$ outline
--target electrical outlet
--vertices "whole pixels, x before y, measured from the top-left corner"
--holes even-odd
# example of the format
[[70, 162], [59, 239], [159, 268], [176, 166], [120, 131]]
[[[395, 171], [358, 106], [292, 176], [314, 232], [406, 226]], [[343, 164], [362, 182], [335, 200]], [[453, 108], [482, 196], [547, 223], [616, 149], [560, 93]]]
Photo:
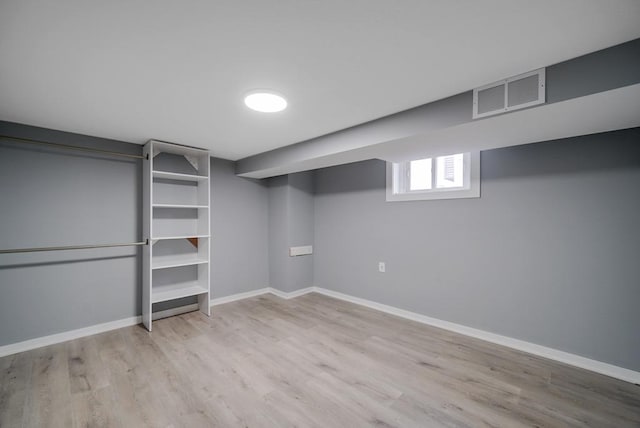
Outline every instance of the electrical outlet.
[[378, 267], [379, 272], [384, 273], [386, 272], [386, 267], [385, 262], [379, 262]]

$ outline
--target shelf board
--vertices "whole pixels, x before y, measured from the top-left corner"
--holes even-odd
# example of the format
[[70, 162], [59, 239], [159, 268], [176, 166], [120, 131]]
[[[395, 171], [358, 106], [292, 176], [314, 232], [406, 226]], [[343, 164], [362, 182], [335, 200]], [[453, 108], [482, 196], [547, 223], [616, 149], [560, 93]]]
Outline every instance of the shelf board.
[[193, 238], [208, 238], [211, 236], [207, 234], [197, 235], [199, 234], [192, 234], [190, 235], [166, 236], [159, 236], [153, 237], [152, 236], [151, 241], [162, 240], [184, 239]]
[[191, 174], [176, 173], [163, 171], [154, 170], [152, 173], [154, 178], [159, 178], [175, 180], [186, 181], [203, 181], [208, 179], [208, 176], [204, 176]]
[[197, 255], [190, 255], [166, 256], [160, 257], [152, 259], [152, 269], [162, 269], [183, 266], [195, 265], [208, 263], [208, 260], [201, 257], [197, 257]]
[[195, 281], [191, 282], [178, 283], [160, 286], [152, 286], [152, 303], [157, 303], [174, 299], [208, 293], [208, 289], [204, 287], [198, 282]]
[[161, 204], [155, 203], [151, 205], [155, 208], [181, 208], [202, 209], [208, 209], [209, 207], [208, 205], [204, 205], [182, 204]]
[[206, 149], [196, 148], [198, 147], [186, 146], [169, 142], [157, 140], [150, 140], [153, 144], [155, 153], [154, 156], [160, 153], [168, 153], [180, 155], [201, 156], [208, 155], [209, 153]]

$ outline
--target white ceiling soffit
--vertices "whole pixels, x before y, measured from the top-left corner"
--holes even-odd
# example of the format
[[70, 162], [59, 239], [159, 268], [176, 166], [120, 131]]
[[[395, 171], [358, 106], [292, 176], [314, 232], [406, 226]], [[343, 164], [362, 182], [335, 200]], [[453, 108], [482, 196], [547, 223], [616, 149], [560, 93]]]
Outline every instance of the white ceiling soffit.
[[[333, 132], [458, 93], [497, 80], [562, 61], [640, 37], [640, 0], [563, 0], [516, 1], [500, 0], [367, 0], [337, 1], [264, 0], [168, 1], [1, 0], [0, 7], [0, 120], [4, 120], [137, 143], [153, 138], [210, 149], [213, 156], [234, 160]], [[275, 90], [288, 97], [289, 109], [271, 116], [247, 110], [242, 101], [246, 92], [262, 88]]]
[[492, 149], [624, 129], [640, 126], [640, 83], [625, 87], [559, 102], [443, 128], [422, 134], [299, 162], [279, 167], [256, 171], [241, 175], [247, 177], [262, 178], [375, 158], [397, 162], [412, 159], [462, 152]]

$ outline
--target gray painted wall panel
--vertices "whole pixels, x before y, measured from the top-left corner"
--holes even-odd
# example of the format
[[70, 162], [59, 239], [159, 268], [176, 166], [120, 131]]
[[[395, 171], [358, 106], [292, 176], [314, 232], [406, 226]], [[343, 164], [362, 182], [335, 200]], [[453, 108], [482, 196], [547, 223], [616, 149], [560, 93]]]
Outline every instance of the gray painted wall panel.
[[[289, 203], [288, 207], [289, 213], [289, 241], [288, 246], [314, 245], [314, 172], [304, 172], [289, 175]], [[288, 258], [289, 268], [289, 286], [287, 292], [302, 288], [313, 286], [313, 254]]]
[[289, 233], [288, 228], [288, 176], [279, 176], [268, 180], [269, 190], [268, 213], [269, 261], [269, 286], [286, 291], [289, 289], [288, 277], [288, 261], [287, 250]]
[[619, 45], [547, 67], [546, 73], [547, 91], [547, 103], [553, 103], [631, 85], [640, 82], [640, 38]]
[[268, 259], [268, 189], [265, 182], [235, 176], [234, 162], [212, 158], [211, 163], [211, 224], [212, 240], [211, 244], [212, 258], [211, 273], [212, 281], [211, 288], [213, 297], [221, 297], [269, 286]]
[[313, 255], [294, 257], [289, 256], [289, 246], [314, 245], [314, 188], [313, 171], [270, 178], [269, 183], [269, 270], [270, 286], [288, 292], [307, 287], [313, 286]]
[[[640, 231], [636, 225], [640, 210], [640, 129], [629, 130], [482, 152], [482, 198], [476, 199], [400, 202], [385, 202], [385, 163], [373, 160], [316, 171], [315, 230], [315, 285], [434, 317], [581, 355], [640, 371], [640, 311], [636, 310], [640, 297]], [[377, 261], [387, 262], [387, 274], [377, 273]]]

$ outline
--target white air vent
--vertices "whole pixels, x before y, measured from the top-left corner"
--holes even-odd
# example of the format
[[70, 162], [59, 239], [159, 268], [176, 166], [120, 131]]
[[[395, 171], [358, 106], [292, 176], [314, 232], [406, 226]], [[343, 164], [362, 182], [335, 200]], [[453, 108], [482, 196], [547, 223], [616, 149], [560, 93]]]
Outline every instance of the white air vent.
[[543, 68], [486, 85], [473, 90], [473, 118], [475, 119], [507, 112], [532, 106], [545, 103], [545, 69]]

